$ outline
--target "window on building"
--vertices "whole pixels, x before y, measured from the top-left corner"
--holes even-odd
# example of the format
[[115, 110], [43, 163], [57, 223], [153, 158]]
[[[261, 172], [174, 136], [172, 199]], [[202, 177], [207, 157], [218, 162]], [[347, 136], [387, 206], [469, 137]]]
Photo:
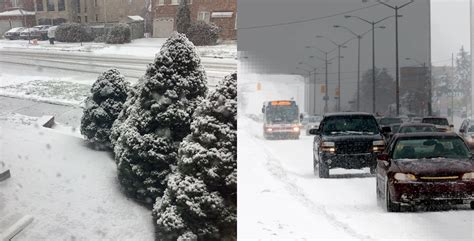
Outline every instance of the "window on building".
[[36, 10], [39, 11], [44, 11], [43, 6], [43, 0], [36, 0]]
[[164, 0], [158, 0], [158, 5], [164, 5], [165, 4]]
[[235, 21], [234, 25], [235, 23], [234, 29], [237, 29], [237, 16], [238, 16], [236, 12], [235, 15]]
[[47, 0], [47, 10], [50, 11], [55, 11], [55, 7], [54, 0]]
[[87, 23], [88, 21], [88, 17], [86, 16], [84, 16], [84, 22]]
[[98, 0], [95, 0], [94, 5], [96, 8], [98, 5]]
[[171, 5], [178, 5], [179, 4], [179, 0], [171, 0]]
[[99, 21], [99, 17], [97, 13], [95, 16], [95, 21], [98, 22]]
[[202, 11], [197, 13], [199, 14], [198, 15], [197, 20], [199, 21], [203, 21], [207, 23], [211, 22], [210, 21], [210, 12]]
[[77, 12], [77, 13], [81, 13], [81, 9], [80, 0], [76, 0]]
[[77, 22], [81, 23], [81, 16], [77, 16]]
[[65, 11], [65, 0], [58, 0], [58, 11]]
[[87, 1], [85, 1], [84, 4], [84, 13], [87, 13], [88, 8], [87, 5]]

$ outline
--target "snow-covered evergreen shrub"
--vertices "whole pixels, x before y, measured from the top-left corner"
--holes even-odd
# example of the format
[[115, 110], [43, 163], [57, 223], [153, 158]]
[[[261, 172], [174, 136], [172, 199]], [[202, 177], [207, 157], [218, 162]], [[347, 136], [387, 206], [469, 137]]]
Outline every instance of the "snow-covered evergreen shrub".
[[207, 91], [206, 76], [196, 49], [184, 34], [175, 33], [165, 42], [153, 63], [148, 66], [145, 76], [139, 81], [125, 107], [114, 128], [114, 133], [112, 137], [114, 144], [114, 151], [118, 167], [118, 174], [119, 180], [127, 194], [136, 199], [152, 205], [155, 199], [163, 194], [167, 184], [168, 178], [176, 165], [178, 147], [183, 138], [189, 134], [192, 113]]
[[116, 24], [111, 28], [106, 36], [106, 43], [111, 44], [117, 44], [130, 43], [131, 41], [131, 31], [130, 27], [126, 24]]
[[191, 21], [190, 10], [186, 0], [182, 1], [181, 2], [176, 15], [176, 26], [177, 32], [186, 34], [188, 30], [191, 25]]
[[78, 23], [64, 23], [59, 26], [58, 27], [55, 32], [55, 37], [57, 41], [64, 42], [85, 42], [92, 41], [93, 37], [91, 33], [87, 30], [86, 26]]
[[210, 45], [214, 45], [216, 44], [221, 30], [218, 26], [213, 23], [209, 24], [203, 21], [199, 21], [192, 23], [190, 27], [188, 28], [187, 35], [189, 39], [193, 44], [197, 46]]
[[110, 138], [109, 140], [112, 125], [117, 118], [122, 109], [123, 105], [127, 98], [127, 92], [129, 88], [129, 84], [125, 80], [124, 76], [116, 69], [110, 69], [101, 74], [91, 88], [91, 96], [87, 97], [85, 101], [85, 106], [84, 113], [81, 119], [81, 132], [86, 138], [90, 142], [100, 149], [111, 148]]
[[194, 119], [191, 125], [191, 134], [183, 140], [180, 146], [177, 172], [170, 177], [167, 188], [163, 197], [157, 199], [153, 211], [157, 235], [161, 240], [176, 240], [179, 236], [188, 237], [197, 236], [199, 240], [231, 240], [236, 238], [236, 225], [237, 165], [236, 161], [237, 151], [237, 138], [236, 134], [237, 122], [237, 95], [236, 82], [237, 76], [235, 73], [222, 80], [216, 90], [210, 94], [206, 100], [201, 103], [194, 115]]

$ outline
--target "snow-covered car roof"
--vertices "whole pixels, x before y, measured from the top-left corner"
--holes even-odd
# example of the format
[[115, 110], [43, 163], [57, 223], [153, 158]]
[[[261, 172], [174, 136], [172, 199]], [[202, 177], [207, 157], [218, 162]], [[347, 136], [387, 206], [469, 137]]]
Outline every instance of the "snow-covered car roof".
[[21, 27], [15, 27], [17, 28], [13, 28], [7, 31], [7, 33], [12, 32], [16, 32], [21, 31], [25, 28]]

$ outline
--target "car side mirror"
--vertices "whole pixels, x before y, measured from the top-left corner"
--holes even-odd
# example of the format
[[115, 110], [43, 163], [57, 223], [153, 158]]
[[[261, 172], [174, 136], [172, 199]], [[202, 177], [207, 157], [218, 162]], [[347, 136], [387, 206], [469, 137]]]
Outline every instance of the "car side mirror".
[[449, 125], [450, 128], [454, 128], [454, 125], [452, 124]]
[[311, 135], [320, 135], [320, 130], [318, 129], [312, 128], [314, 129], [310, 129], [309, 132]]
[[464, 133], [466, 131], [463, 129], [459, 129], [460, 134], [461, 133]]
[[265, 113], [265, 109], [266, 108], [262, 107], [262, 113]]
[[381, 131], [383, 134], [387, 134], [392, 132], [391, 129], [391, 127], [387, 126], [383, 126], [385, 127], [382, 127]]

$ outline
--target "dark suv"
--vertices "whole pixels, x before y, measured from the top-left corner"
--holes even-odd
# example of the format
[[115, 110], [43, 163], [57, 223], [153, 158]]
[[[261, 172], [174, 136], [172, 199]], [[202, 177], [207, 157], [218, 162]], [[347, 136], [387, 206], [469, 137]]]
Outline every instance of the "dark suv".
[[319, 175], [320, 179], [329, 177], [329, 169], [334, 168], [359, 169], [369, 166], [371, 174], [375, 173], [376, 161], [376, 156], [384, 150], [385, 144], [383, 133], [390, 132], [390, 127], [386, 127], [381, 130], [373, 114], [353, 112], [347, 113], [336, 113], [326, 114], [320, 124], [318, 129], [311, 129], [309, 134], [317, 135], [314, 137], [313, 154], [313, 166], [315, 175]]

